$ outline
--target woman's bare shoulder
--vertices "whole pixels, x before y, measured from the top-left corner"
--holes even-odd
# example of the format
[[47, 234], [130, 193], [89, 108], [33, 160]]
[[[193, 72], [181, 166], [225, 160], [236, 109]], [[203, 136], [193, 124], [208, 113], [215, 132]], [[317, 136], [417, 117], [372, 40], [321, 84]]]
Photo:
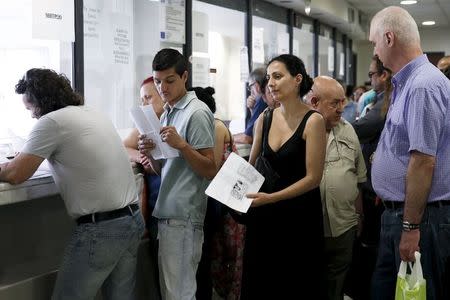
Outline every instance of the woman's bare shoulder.
[[215, 122], [215, 127], [216, 135], [219, 136], [224, 137], [226, 141], [229, 138], [228, 130], [225, 124], [220, 120], [216, 119]]
[[320, 113], [316, 113], [316, 112], [312, 114], [311, 115], [306, 122], [305, 127], [305, 131], [304, 129], [305, 134], [308, 134], [310, 132], [324, 131], [325, 127], [325, 122], [323, 117]]

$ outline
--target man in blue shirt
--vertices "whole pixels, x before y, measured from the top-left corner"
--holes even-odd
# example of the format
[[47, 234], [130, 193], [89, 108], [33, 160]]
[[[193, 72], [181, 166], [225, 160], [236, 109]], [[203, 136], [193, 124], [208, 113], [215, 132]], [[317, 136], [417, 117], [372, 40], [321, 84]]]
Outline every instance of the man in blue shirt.
[[374, 189], [385, 205], [386, 209], [382, 216], [382, 226], [378, 259], [372, 282], [372, 299], [394, 299], [396, 280], [400, 259], [404, 261], [415, 261], [414, 252], [421, 251], [424, 277], [427, 281], [427, 299], [449, 299], [450, 243], [449, 221], [450, 217], [450, 186], [448, 182], [450, 175], [450, 143], [450, 83], [440, 71], [428, 61], [420, 46], [420, 38], [417, 25], [409, 13], [400, 7], [390, 6], [377, 13], [371, 21], [370, 40], [374, 46], [374, 54], [378, 55], [384, 66], [392, 70], [394, 75], [392, 81], [394, 87], [390, 106], [385, 125], [376, 151], [372, 168], [372, 181]]
[[257, 119], [267, 106], [267, 105], [263, 98], [263, 94], [262, 90], [263, 82], [265, 75], [265, 71], [262, 67], [254, 70], [250, 73], [250, 78], [248, 88], [250, 92], [250, 95], [247, 99], [247, 106], [250, 110], [251, 116], [246, 125], [245, 132], [233, 135], [234, 142], [244, 144], [252, 144], [253, 140], [253, 130], [254, 124]]

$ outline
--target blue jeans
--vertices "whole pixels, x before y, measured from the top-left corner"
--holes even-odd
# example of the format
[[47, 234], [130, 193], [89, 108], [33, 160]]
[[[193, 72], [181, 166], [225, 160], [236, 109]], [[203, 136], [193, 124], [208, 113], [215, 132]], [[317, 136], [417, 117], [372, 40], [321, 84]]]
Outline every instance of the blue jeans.
[[161, 292], [163, 300], [188, 300], [195, 299], [196, 289], [196, 274], [202, 251], [203, 237], [203, 224], [180, 220], [172, 219], [160, 219], [158, 223], [158, 230], [159, 250], [158, 254]]
[[[450, 206], [446, 206], [436, 207], [428, 205], [423, 215], [422, 222], [420, 226], [420, 240], [419, 244], [421, 255], [421, 260], [424, 276], [426, 280], [428, 300], [446, 300], [450, 299], [450, 295], [449, 291], [450, 285]], [[385, 300], [394, 299], [397, 275], [400, 263], [399, 246], [402, 230], [403, 208], [397, 209], [386, 209], [382, 216], [381, 233], [378, 257], [372, 280], [372, 300]]]
[[134, 290], [136, 273], [137, 249], [145, 226], [139, 209], [131, 216], [125, 216], [120, 218], [94, 223], [81, 224], [76, 227], [66, 248], [57, 278], [52, 299], [76, 300], [93, 299], [101, 287], [103, 299], [135, 300]]

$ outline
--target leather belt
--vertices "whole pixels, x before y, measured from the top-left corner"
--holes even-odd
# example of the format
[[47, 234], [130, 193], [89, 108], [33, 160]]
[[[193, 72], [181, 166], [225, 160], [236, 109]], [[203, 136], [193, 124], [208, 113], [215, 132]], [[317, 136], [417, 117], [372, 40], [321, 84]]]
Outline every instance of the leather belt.
[[[402, 201], [383, 201], [384, 206], [388, 209], [394, 209], [403, 208], [404, 204], [404, 202]], [[427, 205], [429, 207], [441, 207], [450, 205], [450, 200], [442, 200], [438, 201], [428, 202]]]
[[139, 209], [139, 205], [137, 204], [131, 204], [129, 205], [124, 207], [116, 210], [95, 213], [82, 216], [76, 219], [77, 225], [88, 223], [95, 223], [103, 221], [110, 220], [122, 217], [128, 215], [132, 215]]

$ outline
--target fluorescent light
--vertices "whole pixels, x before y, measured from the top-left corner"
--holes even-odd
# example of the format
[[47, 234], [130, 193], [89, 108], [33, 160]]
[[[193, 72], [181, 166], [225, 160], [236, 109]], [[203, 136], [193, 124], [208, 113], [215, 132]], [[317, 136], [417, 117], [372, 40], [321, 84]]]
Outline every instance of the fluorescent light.
[[405, 5], [410, 5], [415, 4], [418, 2], [415, 0], [404, 0], [400, 2], [400, 4]]
[[423, 24], [422, 25], [428, 26], [435, 25], [435, 21], [425, 21], [421, 23]]
[[306, 6], [305, 9], [305, 13], [309, 16], [311, 11], [311, 7], [310, 6]]
[[309, 17], [311, 10], [311, 0], [304, 0], [305, 6], [305, 12]]

